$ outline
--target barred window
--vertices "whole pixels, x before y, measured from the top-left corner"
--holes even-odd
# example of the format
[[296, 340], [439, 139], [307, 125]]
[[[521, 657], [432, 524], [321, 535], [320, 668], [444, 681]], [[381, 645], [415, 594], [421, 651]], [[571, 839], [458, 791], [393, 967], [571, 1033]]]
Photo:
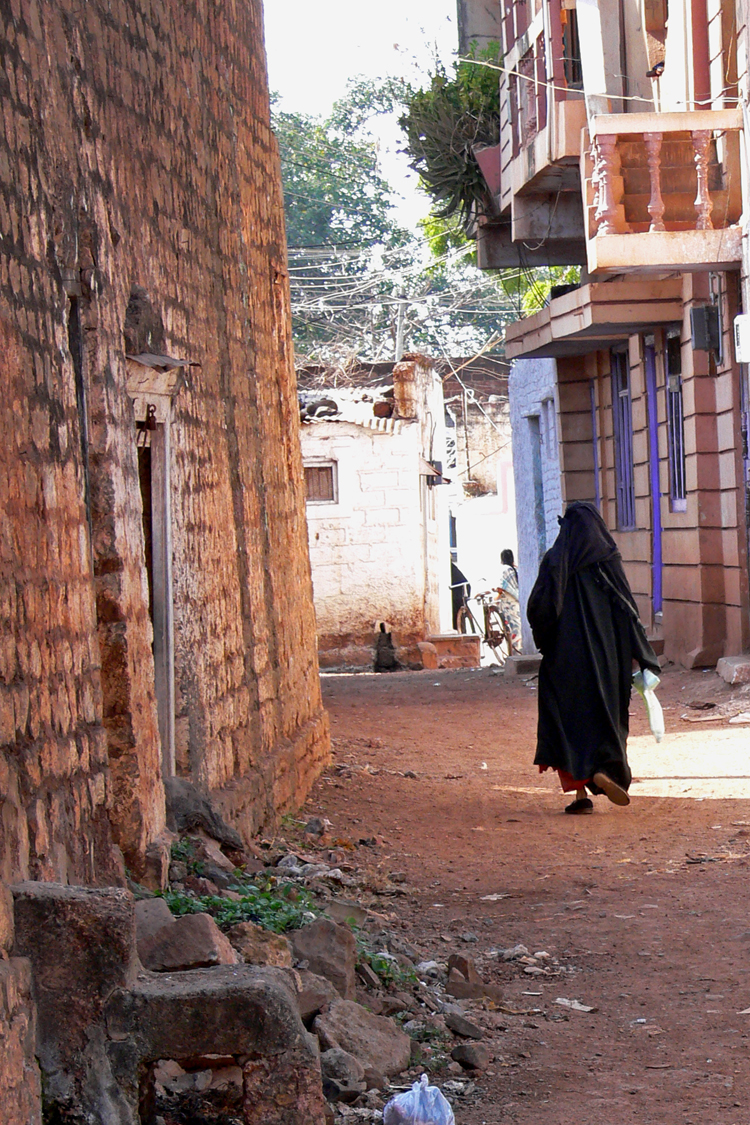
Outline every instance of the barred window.
[[668, 332], [666, 343], [667, 388], [668, 454], [670, 493], [670, 506], [672, 511], [678, 512], [687, 511], [684, 432], [683, 396], [681, 372], [681, 342], [678, 330]]

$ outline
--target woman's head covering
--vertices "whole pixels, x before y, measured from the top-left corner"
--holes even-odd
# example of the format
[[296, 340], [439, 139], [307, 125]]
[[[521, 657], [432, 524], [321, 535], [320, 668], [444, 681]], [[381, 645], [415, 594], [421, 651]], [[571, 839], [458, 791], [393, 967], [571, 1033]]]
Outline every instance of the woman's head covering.
[[583, 568], [620, 557], [617, 546], [596, 507], [588, 502], [572, 502], [568, 506], [564, 515], [560, 520], [560, 533], [558, 540], [566, 549], [568, 574], [572, 574]]

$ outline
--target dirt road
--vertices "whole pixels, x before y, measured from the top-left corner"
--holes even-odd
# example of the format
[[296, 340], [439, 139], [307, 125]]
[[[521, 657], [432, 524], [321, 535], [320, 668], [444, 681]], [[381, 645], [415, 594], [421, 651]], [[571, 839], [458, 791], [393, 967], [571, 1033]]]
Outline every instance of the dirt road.
[[[493, 1060], [478, 1078], [474, 1095], [455, 1104], [458, 1125], [603, 1125], [694, 1123], [704, 1125], [746, 1125], [750, 1120], [750, 725], [730, 725], [726, 719], [688, 724], [681, 715], [705, 715], [687, 704], [745, 699], [710, 673], [666, 672], [660, 690], [669, 734], [658, 748], [648, 733], [639, 698], [632, 705], [630, 756], [635, 777], [630, 808], [619, 809], [598, 797], [592, 817], [568, 817], [554, 775], [536, 773], [532, 765], [537, 704], [535, 684], [482, 671], [323, 677], [335, 744], [334, 766], [321, 780], [305, 810], [327, 816], [341, 836], [382, 838], [370, 861], [384, 871], [404, 873], [409, 891], [390, 908], [422, 956], [440, 961], [456, 950], [475, 958], [486, 976], [504, 986], [506, 1006], [523, 1014], [497, 1016], [488, 1043]], [[505, 962], [494, 952], [519, 944], [550, 955], [534, 973], [519, 961]], [[575, 1011], [556, 1003], [557, 998], [579, 1001], [594, 1012]]]

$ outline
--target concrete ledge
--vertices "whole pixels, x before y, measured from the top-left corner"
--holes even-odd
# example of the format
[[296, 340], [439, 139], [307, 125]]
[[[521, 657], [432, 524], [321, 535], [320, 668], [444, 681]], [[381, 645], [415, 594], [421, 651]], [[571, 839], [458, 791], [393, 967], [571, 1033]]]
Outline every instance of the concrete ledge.
[[515, 676], [532, 675], [538, 673], [542, 658], [541, 654], [518, 654], [509, 657], [506, 661], [504, 667], [505, 675], [510, 676]]
[[743, 684], [750, 683], [750, 654], [722, 658], [717, 662], [716, 669], [717, 674], [730, 684]]
[[455, 634], [432, 635], [418, 644], [424, 669], [432, 669], [478, 668], [481, 662], [481, 638], [476, 635]]

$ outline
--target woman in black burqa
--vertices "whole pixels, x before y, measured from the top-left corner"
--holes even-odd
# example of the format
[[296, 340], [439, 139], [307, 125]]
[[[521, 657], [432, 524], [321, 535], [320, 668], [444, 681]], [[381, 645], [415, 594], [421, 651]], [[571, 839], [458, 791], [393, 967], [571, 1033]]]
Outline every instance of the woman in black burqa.
[[657, 658], [646, 638], [615, 542], [592, 503], [571, 503], [561, 519], [559, 537], [544, 557], [526, 611], [536, 644], [543, 656], [539, 673], [539, 708], [536, 762], [541, 770], [556, 769], [564, 792], [576, 791], [576, 800], [565, 809], [569, 813], [589, 813], [594, 809], [585, 788], [596, 794], [605, 793], [615, 804], [626, 805], [632, 777], [626, 754], [632, 674], [638, 668], [660, 672]]

